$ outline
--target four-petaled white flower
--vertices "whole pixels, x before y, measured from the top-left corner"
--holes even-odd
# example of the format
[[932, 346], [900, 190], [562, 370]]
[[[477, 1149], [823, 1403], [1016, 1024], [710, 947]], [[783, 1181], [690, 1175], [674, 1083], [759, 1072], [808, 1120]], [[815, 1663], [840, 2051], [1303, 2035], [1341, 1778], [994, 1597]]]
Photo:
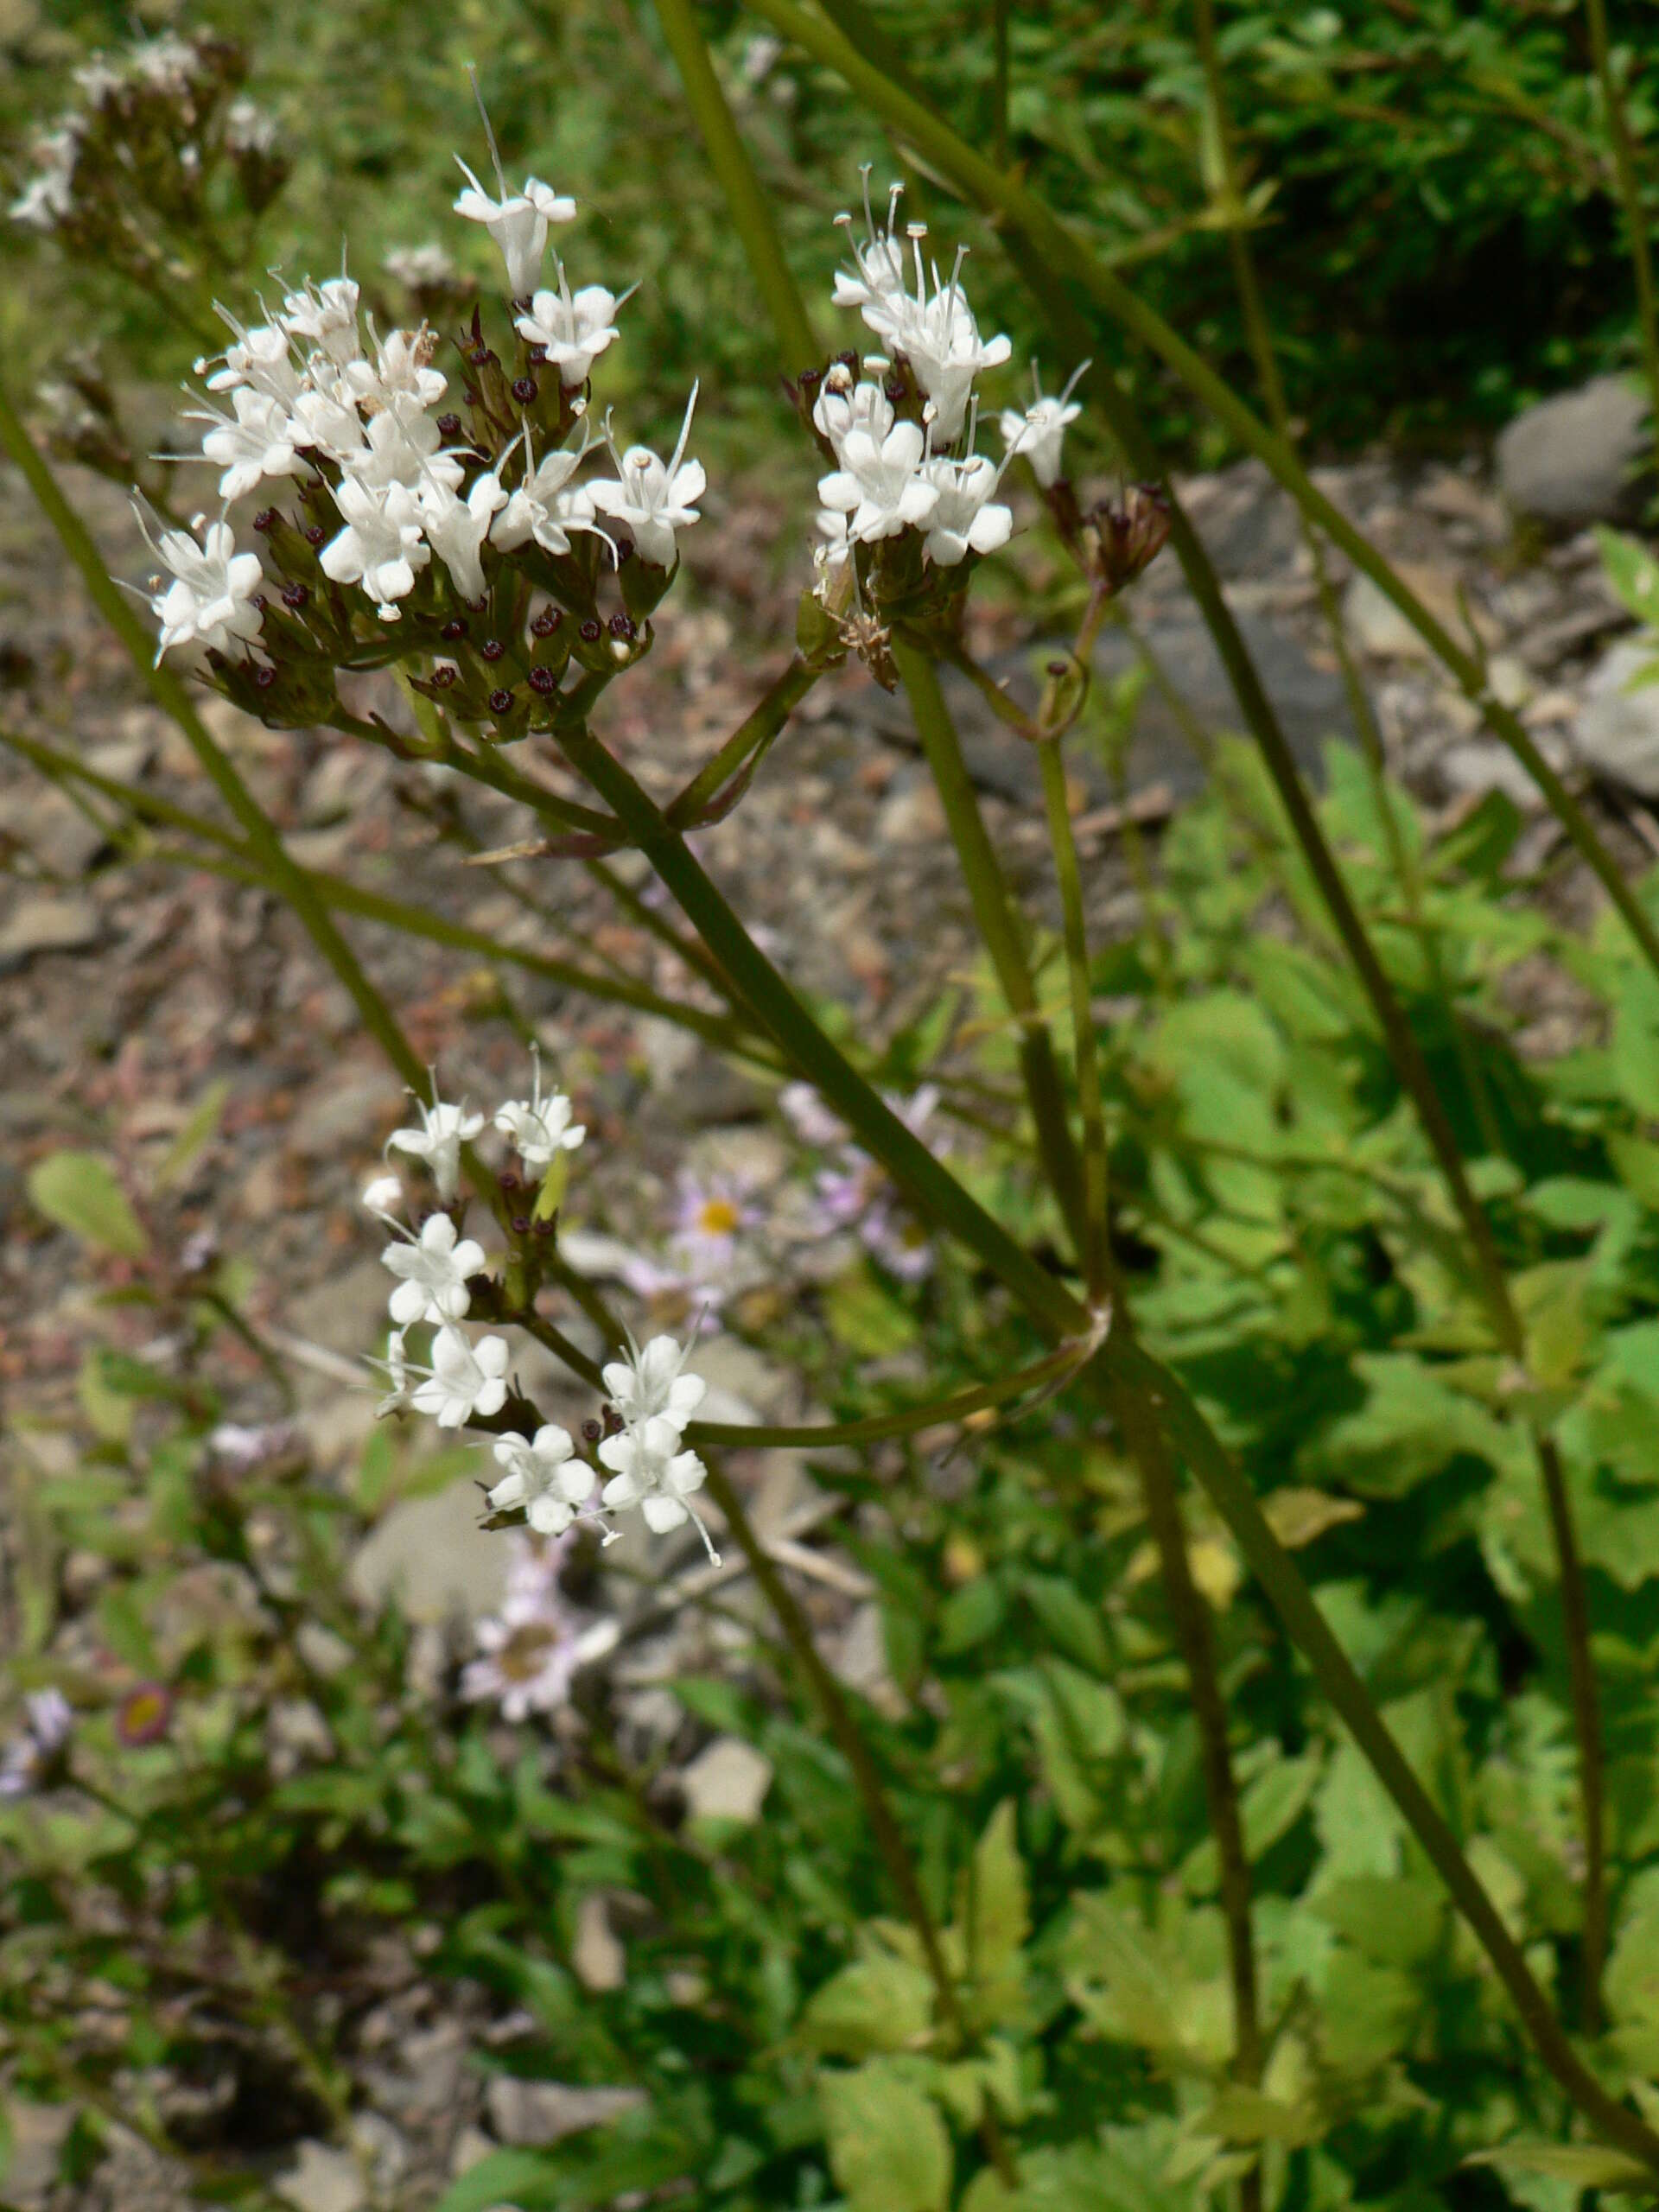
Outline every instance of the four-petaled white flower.
[[399, 1280], [390, 1298], [389, 1310], [392, 1321], [405, 1328], [426, 1319], [455, 1323], [464, 1318], [471, 1306], [467, 1280], [482, 1270], [486, 1261], [482, 1247], [471, 1238], [458, 1241], [455, 1224], [447, 1212], [429, 1217], [417, 1236], [389, 1244], [382, 1253], [382, 1263]]
[[385, 340], [378, 340], [375, 360], [354, 359], [345, 368], [345, 378], [353, 393], [371, 412], [402, 403], [405, 415], [435, 405], [447, 388], [447, 378], [430, 365], [435, 344], [434, 334], [425, 325], [413, 334], [394, 329]]
[[474, 1346], [461, 1329], [447, 1324], [437, 1331], [431, 1348], [431, 1366], [410, 1395], [410, 1405], [434, 1418], [440, 1427], [456, 1428], [475, 1418], [487, 1418], [500, 1410], [508, 1395], [505, 1378], [511, 1352], [505, 1338], [487, 1335]]
[[696, 1516], [685, 1501], [706, 1481], [706, 1468], [696, 1452], [682, 1448], [679, 1430], [670, 1421], [659, 1418], [604, 1440], [597, 1448], [601, 1463], [614, 1471], [601, 1493], [603, 1505], [614, 1511], [639, 1505], [648, 1526], [658, 1534], [665, 1532]]
[[523, 1506], [529, 1526], [540, 1535], [557, 1535], [569, 1528], [594, 1491], [594, 1477], [589, 1464], [575, 1455], [572, 1438], [562, 1427], [546, 1423], [529, 1440], [518, 1435], [505, 1437], [494, 1446], [494, 1460], [507, 1471], [487, 1492], [487, 1501], [493, 1510], [509, 1510]]
[[361, 348], [357, 316], [360, 289], [354, 281], [343, 276], [287, 295], [283, 301], [281, 321], [292, 340], [308, 344], [337, 369], [356, 361]]
[[1086, 360], [1077, 366], [1058, 397], [1046, 397], [1042, 393], [1036, 363], [1033, 365], [1033, 402], [1027, 410], [1007, 409], [1000, 416], [1000, 427], [1010, 459], [1016, 451], [1028, 459], [1039, 486], [1049, 489], [1059, 478], [1064, 432], [1082, 412], [1082, 406], [1070, 397], [1090, 364]]
[[436, 1098], [435, 1092], [431, 1108], [417, 1097], [415, 1102], [422, 1116], [422, 1128], [399, 1128], [388, 1138], [387, 1146], [425, 1160], [441, 1198], [447, 1201], [453, 1198], [458, 1186], [461, 1147], [472, 1142], [484, 1128], [483, 1114], [467, 1112], [465, 1104], [450, 1104]]
[[418, 497], [426, 538], [445, 566], [458, 592], [469, 602], [482, 599], [486, 588], [480, 553], [495, 514], [505, 505], [507, 496], [494, 473], [485, 473], [477, 477], [463, 498], [442, 483], [432, 481], [422, 486]]
[[938, 493], [938, 502], [927, 523], [925, 549], [927, 556], [939, 567], [959, 564], [969, 551], [986, 555], [1007, 543], [1013, 529], [1012, 509], [991, 499], [1000, 480], [1000, 471], [987, 457], [971, 454], [961, 461], [937, 460], [926, 464], [925, 474]]
[[586, 455], [587, 443], [575, 451], [556, 449], [533, 466], [528, 423], [524, 430], [525, 474], [508, 499], [492, 530], [492, 542], [504, 550], [517, 550], [529, 537], [551, 555], [569, 552], [571, 530], [594, 530], [593, 502], [585, 488], [570, 486], [569, 480]]
[[556, 290], [544, 288], [535, 292], [529, 313], [517, 317], [516, 328], [533, 345], [543, 347], [549, 360], [557, 366], [563, 385], [572, 390], [587, 381], [595, 359], [618, 338], [614, 320], [622, 301], [602, 285], [588, 285], [570, 295], [563, 264], [556, 256]]
[[326, 389], [320, 386], [302, 392], [294, 401], [289, 415], [297, 446], [315, 448], [345, 467], [352, 467], [365, 448], [365, 435], [362, 419], [349, 396], [342, 397], [339, 387]]
[[493, 200], [467, 164], [455, 156], [470, 188], [461, 193], [454, 203], [454, 211], [465, 218], [485, 224], [505, 259], [512, 299], [528, 298], [537, 289], [550, 225], [573, 220], [577, 208], [574, 199], [555, 194], [550, 188], [531, 177], [519, 194], [509, 194], [504, 178], [497, 172], [501, 200]]
[[325, 574], [338, 583], [360, 583], [377, 604], [382, 620], [395, 620], [399, 613], [394, 603], [413, 589], [416, 572], [427, 565], [431, 551], [423, 540], [423, 516], [414, 492], [399, 481], [378, 493], [354, 476], [346, 476], [339, 486], [334, 498], [346, 526], [321, 550], [319, 559]]
[[897, 422], [879, 442], [867, 429], [850, 429], [841, 445], [842, 468], [820, 479], [817, 493], [825, 509], [849, 514], [848, 536], [864, 543], [899, 534], [906, 526], [927, 520], [938, 501], [938, 489], [919, 473], [925, 446], [924, 432], [914, 422]]
[[142, 511], [134, 506], [147, 541], [175, 579], [167, 588], [152, 593], [152, 608], [160, 624], [156, 661], [174, 647], [192, 646], [226, 653], [258, 638], [262, 610], [251, 603], [264, 581], [260, 562], [254, 553], [237, 554], [232, 531], [223, 520], [209, 524], [200, 543], [185, 531], [164, 531], [158, 538], [152, 536]]
[[236, 336], [223, 357], [222, 365], [205, 378], [208, 391], [232, 390], [245, 385], [290, 406], [302, 390], [302, 376], [293, 359], [291, 343], [284, 329], [274, 324], [245, 329], [221, 308], [219, 312]]
[[507, 1101], [494, 1116], [494, 1127], [511, 1138], [526, 1167], [537, 1174], [544, 1173], [560, 1152], [577, 1149], [586, 1138], [586, 1126], [572, 1122], [573, 1104], [569, 1096], [556, 1090], [543, 1096], [540, 1088], [541, 1069], [539, 1053], [534, 1052], [532, 1095], [528, 1101]]
[[872, 381], [855, 383], [843, 364], [836, 363], [828, 373], [813, 410], [813, 423], [838, 454], [847, 435], [855, 429], [864, 431], [878, 444], [885, 439], [896, 420], [893, 408], [880, 384]]
[[699, 390], [694, 385], [676, 448], [666, 465], [652, 449], [634, 445], [616, 458], [620, 481], [595, 483], [589, 493], [594, 505], [626, 528], [643, 562], [666, 569], [677, 560], [675, 531], [700, 519], [694, 504], [706, 488], [706, 474], [700, 461], [682, 461]]
[[673, 1337], [664, 1333], [652, 1338], [641, 1349], [630, 1341], [626, 1359], [607, 1363], [601, 1371], [604, 1386], [619, 1414], [630, 1427], [640, 1427], [652, 1421], [664, 1421], [677, 1436], [703, 1399], [708, 1387], [702, 1377], [683, 1371], [691, 1347], [682, 1347]]
[[462, 466], [454, 455], [440, 451], [440, 435], [435, 421], [416, 404], [400, 397], [392, 400], [370, 416], [360, 443], [344, 457], [343, 467], [358, 484], [378, 493], [397, 484], [416, 491], [429, 482], [451, 490], [461, 481]]
[[982, 343], [973, 315], [960, 290], [959, 267], [946, 287], [937, 289], [933, 299], [903, 319], [892, 340], [905, 353], [931, 406], [933, 434], [942, 443], [954, 441], [961, 431], [976, 378], [982, 372], [1004, 364], [1011, 356], [1012, 341], [1004, 334]]
[[190, 410], [190, 419], [209, 422], [213, 427], [201, 437], [202, 457], [222, 469], [218, 491], [226, 502], [246, 495], [264, 479], [306, 474], [306, 466], [296, 455], [294, 422], [289, 410], [280, 401], [246, 385], [232, 391], [232, 417], [214, 410]]

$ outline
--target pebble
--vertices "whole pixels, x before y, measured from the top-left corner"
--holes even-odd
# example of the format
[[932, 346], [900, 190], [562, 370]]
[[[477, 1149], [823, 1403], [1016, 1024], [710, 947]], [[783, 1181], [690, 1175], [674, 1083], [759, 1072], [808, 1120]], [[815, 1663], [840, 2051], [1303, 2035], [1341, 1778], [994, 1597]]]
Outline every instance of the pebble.
[[1659, 797], [1659, 683], [1630, 690], [1631, 678], [1659, 660], [1659, 642], [1639, 637], [1614, 645], [1593, 671], [1586, 687], [1585, 702], [1571, 732], [1573, 752], [1596, 772], [1649, 798]]
[[369, 2201], [368, 2184], [357, 2158], [349, 2152], [311, 2138], [296, 2145], [293, 2162], [273, 2176], [272, 2190], [299, 2212], [360, 2212]]
[[1573, 391], [1557, 394], [1525, 410], [1509, 424], [1497, 439], [1496, 458], [1499, 489], [1515, 510], [1544, 523], [1567, 527], [1634, 518], [1641, 511], [1645, 486], [1637, 467], [1648, 451], [1647, 401], [1634, 378], [1613, 375], [1597, 378]]
[[[493, 1611], [505, 1592], [508, 1547], [480, 1526], [481, 1497], [472, 1479], [464, 1478], [429, 1497], [402, 1501], [389, 1510], [357, 1552], [348, 1573], [352, 1592], [366, 1607], [380, 1608], [396, 1593], [405, 1615], [414, 1623], [436, 1625], [457, 1615], [470, 1621]], [[480, 1473], [489, 1463], [480, 1454]]]
[[85, 951], [97, 945], [103, 935], [104, 919], [97, 906], [84, 898], [43, 893], [22, 898], [0, 929], [0, 969], [14, 968], [42, 953]]
[[621, 2113], [645, 2102], [644, 2092], [632, 2088], [585, 2087], [525, 2080], [499, 2074], [490, 2080], [486, 2090], [486, 2110], [498, 2141], [514, 2146], [541, 2147], [614, 2120]]
[[754, 1748], [734, 1736], [714, 1738], [681, 1772], [679, 1778], [690, 1818], [718, 1819], [751, 1825], [758, 1817], [773, 1774], [771, 1762]]

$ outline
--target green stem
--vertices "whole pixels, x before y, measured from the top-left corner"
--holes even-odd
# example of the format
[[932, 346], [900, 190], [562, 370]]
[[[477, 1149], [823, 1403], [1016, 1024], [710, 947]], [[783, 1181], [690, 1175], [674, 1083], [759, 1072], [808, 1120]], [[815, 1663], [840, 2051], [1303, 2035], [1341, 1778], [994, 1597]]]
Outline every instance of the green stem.
[[762, 188], [717, 78], [690, 0], [654, 0], [658, 18], [685, 92], [686, 100], [775, 330], [779, 368], [790, 378], [823, 358], [805, 307], [785, 256]]
[[1064, 936], [1073, 1022], [1075, 1065], [1083, 1129], [1084, 1224], [1084, 1265], [1090, 1301], [1098, 1304], [1106, 1295], [1110, 1271], [1108, 1156], [1097, 1041], [1095, 1031], [1084, 903], [1076, 845], [1071, 830], [1061, 748], [1058, 739], [1042, 741], [1038, 747], [1050, 836], [1061, 902]]
[[925, 654], [896, 634], [892, 644], [893, 658], [910, 701], [920, 742], [935, 782], [982, 938], [1019, 1032], [1019, 1058], [1044, 1169], [1080, 1255], [1088, 1242], [1082, 1178], [1067, 1120], [1064, 1092], [1046, 1023], [1042, 1016], [1023, 937], [1013, 900], [987, 830], [934, 665]]
[[745, 721], [666, 809], [667, 817], [677, 826], [694, 827], [698, 813], [719, 793], [753, 754], [774, 741], [794, 709], [812, 689], [823, 670], [810, 667], [798, 653]]
[[[1457, 644], [1386, 560], [1310, 480], [1292, 452], [1191, 346], [1017, 180], [983, 159], [921, 100], [888, 80], [839, 29], [794, 0], [747, 0], [751, 10], [835, 71], [969, 200], [1000, 222], [1017, 270], [1063, 336], [1083, 318], [1096, 361], [1089, 385], [1116, 431], [1124, 413], [1116, 377], [1105, 363], [1103, 315], [1146, 345], [1178, 375], [1398, 609], [1455, 679], [1489, 729], [1522, 761], [1574, 847], [1602, 886], [1653, 969], [1659, 975], [1659, 933], [1584, 813], [1514, 713], [1491, 692], [1482, 661]], [[823, 0], [831, 16], [845, 12], [845, 0]], [[1141, 454], [1126, 444], [1131, 466], [1141, 467]]]
[[1586, 21], [1625, 226], [1635, 287], [1641, 346], [1651, 408], [1650, 431], [1659, 459], [1659, 313], [1648, 235], [1649, 216], [1643, 206], [1635, 147], [1612, 65], [1605, 0], [1586, 0]]

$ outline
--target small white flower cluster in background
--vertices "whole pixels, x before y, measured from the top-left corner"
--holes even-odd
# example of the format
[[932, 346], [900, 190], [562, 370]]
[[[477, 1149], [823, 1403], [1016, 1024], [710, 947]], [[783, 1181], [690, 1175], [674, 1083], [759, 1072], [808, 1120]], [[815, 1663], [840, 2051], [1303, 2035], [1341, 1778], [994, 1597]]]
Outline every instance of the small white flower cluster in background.
[[[962, 282], [963, 248], [947, 280], [923, 255], [925, 225], [897, 226], [901, 187], [892, 188], [885, 229], [877, 226], [865, 171], [865, 238], [857, 239], [849, 214], [836, 218], [851, 242], [853, 265], [837, 273], [833, 298], [838, 307], [856, 307], [882, 349], [864, 359], [861, 380], [845, 359], [834, 363], [818, 384], [811, 419], [839, 464], [819, 481], [820, 569], [826, 580], [846, 563], [853, 549], [919, 529], [927, 562], [949, 569], [1006, 544], [1014, 525], [1011, 510], [996, 498], [1008, 460], [1024, 452], [1045, 488], [1058, 477], [1062, 433], [1081, 410], [1068, 404], [1076, 378], [1057, 401], [1036, 391], [1031, 410], [1004, 411], [1000, 423], [1007, 451], [1001, 465], [976, 454], [977, 378], [1009, 360], [1012, 343], [1005, 334], [983, 340]], [[908, 373], [922, 397], [919, 422], [902, 414]]]
[[66, 1747], [73, 1727], [73, 1711], [61, 1693], [52, 1688], [27, 1694], [24, 1701], [25, 1724], [22, 1731], [8, 1741], [0, 1754], [0, 1802], [22, 1797], [36, 1788], [53, 1762]]
[[[417, 1101], [420, 1123], [394, 1131], [386, 1147], [423, 1163], [443, 1204], [415, 1230], [400, 1217], [404, 1189], [394, 1174], [376, 1178], [363, 1192], [363, 1205], [394, 1234], [380, 1256], [395, 1281], [388, 1303], [392, 1328], [381, 1366], [392, 1386], [379, 1403], [382, 1413], [407, 1408], [429, 1416], [443, 1430], [492, 1421], [508, 1404], [510, 1347], [501, 1334], [472, 1338], [467, 1328], [474, 1282], [489, 1267], [484, 1247], [459, 1231], [461, 1154], [485, 1131], [485, 1115], [439, 1098], [435, 1084], [431, 1103]], [[683, 1430], [706, 1392], [702, 1379], [685, 1370], [690, 1351], [664, 1334], [603, 1368], [608, 1421], [594, 1426], [598, 1463], [609, 1472], [596, 1507], [593, 1495], [601, 1478], [566, 1430], [554, 1423], [500, 1436], [492, 1448], [499, 1473], [486, 1493], [493, 1512], [523, 1511], [529, 1528], [540, 1537], [562, 1537], [579, 1517], [594, 1521], [612, 1534], [604, 1515], [638, 1507], [648, 1526], [660, 1534], [691, 1520], [715, 1558], [708, 1531], [689, 1501], [707, 1478], [704, 1464], [683, 1442]], [[586, 1138], [565, 1093], [543, 1090], [538, 1056], [530, 1098], [505, 1101], [493, 1117], [493, 1126], [511, 1139], [526, 1171], [538, 1179]], [[410, 1356], [407, 1332], [423, 1325], [433, 1332], [425, 1363]]]
[[[289, 291], [265, 321], [247, 327], [220, 308], [233, 340], [217, 363], [198, 362], [208, 398], [186, 417], [205, 423], [200, 456], [219, 469], [219, 497], [227, 504], [267, 486], [297, 480], [326, 484], [339, 525], [319, 546], [321, 569], [335, 584], [360, 588], [381, 622], [392, 622], [435, 557], [461, 600], [475, 607], [486, 594], [486, 550], [507, 555], [531, 543], [553, 556], [569, 552], [572, 532], [629, 537], [642, 562], [669, 569], [677, 558], [677, 532], [696, 522], [706, 474], [685, 455], [696, 388], [670, 460], [641, 445], [619, 450], [607, 421], [600, 441], [617, 474], [582, 485], [571, 480], [594, 443], [584, 422], [580, 444], [535, 454], [528, 416], [483, 451], [444, 406], [449, 379], [435, 364], [437, 337], [429, 327], [380, 334], [359, 310], [359, 287], [345, 275]], [[495, 197], [461, 163], [467, 183], [454, 208], [487, 230], [505, 260], [515, 326], [535, 362], [559, 378], [561, 423], [587, 414], [582, 390], [595, 363], [619, 336], [614, 319], [627, 297], [595, 284], [571, 291], [563, 264], [555, 254], [553, 286], [541, 283], [550, 228], [573, 219], [576, 203], [534, 178], [513, 192], [499, 169]], [[162, 650], [254, 648], [265, 582], [257, 555], [238, 552], [223, 518], [209, 525], [201, 544], [181, 531], [149, 537], [171, 580], [153, 594]], [[416, 286], [448, 282], [454, 273], [440, 247], [428, 246], [389, 259], [403, 279]]]
[[[878, 1262], [899, 1280], [916, 1282], [930, 1274], [933, 1264], [932, 1245], [924, 1225], [900, 1205], [895, 1185], [870, 1156], [849, 1141], [846, 1128], [825, 1108], [810, 1084], [791, 1082], [779, 1093], [779, 1105], [802, 1142], [830, 1152], [832, 1160], [817, 1173], [812, 1223], [816, 1234], [823, 1237], [850, 1230]], [[890, 1096], [887, 1102], [913, 1135], [920, 1136], [931, 1120], [940, 1096], [936, 1086], [925, 1084], [908, 1100]]]

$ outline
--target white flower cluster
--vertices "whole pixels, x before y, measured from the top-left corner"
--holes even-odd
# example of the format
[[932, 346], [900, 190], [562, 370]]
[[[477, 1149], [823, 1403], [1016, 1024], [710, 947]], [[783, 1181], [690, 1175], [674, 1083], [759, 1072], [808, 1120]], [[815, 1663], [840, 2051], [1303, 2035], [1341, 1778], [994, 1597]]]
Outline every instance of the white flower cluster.
[[[834, 452], [838, 466], [819, 481], [821, 567], [831, 571], [845, 562], [854, 548], [919, 529], [926, 559], [938, 569], [1004, 545], [1012, 532], [1012, 512], [995, 498], [1008, 460], [1024, 452], [1045, 487], [1058, 477], [1062, 432], [1081, 410], [1069, 403], [1072, 385], [1057, 399], [1044, 397], [1033, 377], [1034, 404], [1000, 417], [1006, 451], [1001, 465], [976, 454], [977, 378], [1008, 361], [1013, 348], [1006, 334], [983, 340], [962, 282], [963, 248], [947, 281], [923, 256], [925, 225], [897, 226], [901, 187], [892, 188], [885, 229], [878, 226], [869, 204], [868, 169], [865, 174], [866, 237], [857, 240], [849, 214], [836, 218], [851, 243], [853, 264], [836, 276], [834, 303], [858, 308], [883, 349], [864, 359], [862, 380], [841, 359], [823, 376], [812, 408], [812, 422]], [[901, 416], [906, 370], [921, 397], [920, 421]], [[886, 381], [896, 365], [902, 372], [896, 383]]]
[[[398, 1217], [404, 1193], [397, 1176], [378, 1177], [363, 1192], [363, 1204], [394, 1234], [381, 1259], [396, 1281], [388, 1302], [392, 1326], [382, 1366], [392, 1385], [379, 1410], [413, 1409], [448, 1430], [493, 1418], [507, 1404], [510, 1346], [498, 1333], [474, 1340], [464, 1325], [472, 1306], [472, 1282], [487, 1268], [483, 1246], [460, 1235], [456, 1217], [461, 1151], [485, 1131], [485, 1115], [437, 1097], [417, 1103], [421, 1123], [394, 1131], [387, 1146], [423, 1163], [447, 1210], [431, 1212], [416, 1233]], [[692, 1520], [715, 1557], [706, 1528], [688, 1501], [707, 1479], [703, 1462], [683, 1445], [683, 1430], [706, 1392], [702, 1379], [684, 1370], [689, 1351], [661, 1335], [602, 1369], [611, 1427], [597, 1443], [597, 1459], [610, 1472], [595, 1506], [596, 1471], [563, 1427], [544, 1423], [531, 1435], [506, 1433], [493, 1447], [501, 1473], [487, 1493], [493, 1511], [524, 1510], [529, 1527], [540, 1536], [561, 1536], [579, 1516], [606, 1524], [602, 1514], [638, 1507], [649, 1527], [660, 1533]], [[511, 1140], [524, 1167], [538, 1179], [586, 1138], [563, 1092], [543, 1093], [538, 1059], [530, 1098], [504, 1102], [493, 1117], [493, 1127]], [[434, 1330], [426, 1363], [410, 1357], [407, 1332], [423, 1325]]]
[[[628, 534], [642, 561], [666, 569], [677, 559], [676, 531], [696, 522], [707, 478], [700, 463], [684, 458], [696, 389], [671, 460], [639, 445], [619, 452], [606, 425], [602, 441], [616, 466], [615, 478], [578, 485], [572, 480], [592, 444], [585, 425], [581, 445], [536, 455], [527, 418], [489, 454], [463, 437], [460, 416], [440, 413], [449, 380], [435, 365], [436, 335], [427, 327], [380, 335], [360, 311], [358, 283], [344, 276], [289, 291], [264, 322], [245, 328], [221, 308], [233, 340], [217, 365], [198, 362], [210, 398], [186, 418], [206, 423], [200, 454], [219, 469], [218, 493], [228, 504], [270, 482], [320, 476], [330, 492], [340, 526], [319, 548], [321, 569], [334, 583], [361, 587], [382, 621], [392, 622], [435, 555], [461, 600], [474, 605], [486, 596], [485, 546], [509, 553], [531, 542], [550, 555], [569, 553], [572, 531]], [[554, 256], [555, 285], [541, 285], [550, 227], [572, 219], [576, 204], [532, 177], [515, 194], [501, 180], [494, 199], [462, 163], [467, 182], [455, 211], [486, 227], [505, 263], [516, 327], [536, 363], [554, 368], [568, 401], [562, 420], [586, 414], [582, 391], [595, 362], [618, 337], [614, 317], [626, 299], [595, 284], [571, 292], [563, 263]], [[162, 650], [250, 645], [259, 636], [263, 576], [257, 556], [239, 553], [222, 518], [200, 543], [179, 531], [149, 539], [172, 580], [153, 594]], [[435, 248], [419, 257], [419, 276], [429, 282], [441, 267]]]

